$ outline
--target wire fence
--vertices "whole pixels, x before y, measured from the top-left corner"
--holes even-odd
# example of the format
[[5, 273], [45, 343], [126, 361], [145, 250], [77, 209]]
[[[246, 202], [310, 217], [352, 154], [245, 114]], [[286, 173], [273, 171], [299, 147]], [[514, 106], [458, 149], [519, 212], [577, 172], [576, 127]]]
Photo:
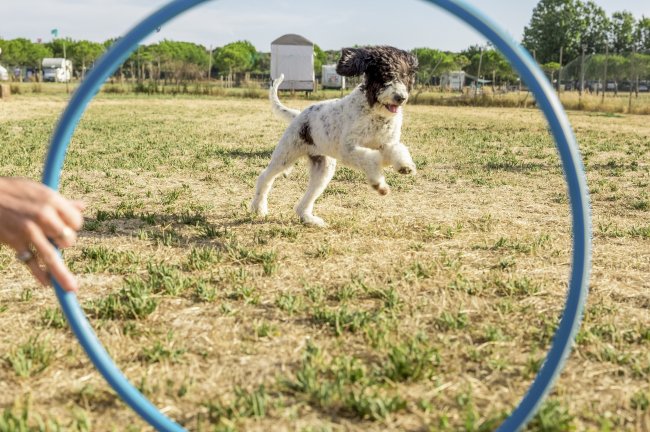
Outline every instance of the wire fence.
[[616, 95], [620, 92], [637, 94], [650, 92], [650, 52], [639, 52], [613, 53], [605, 52], [580, 56], [564, 65], [559, 72], [559, 80], [554, 80], [560, 91], [572, 91], [601, 94], [599, 93]]

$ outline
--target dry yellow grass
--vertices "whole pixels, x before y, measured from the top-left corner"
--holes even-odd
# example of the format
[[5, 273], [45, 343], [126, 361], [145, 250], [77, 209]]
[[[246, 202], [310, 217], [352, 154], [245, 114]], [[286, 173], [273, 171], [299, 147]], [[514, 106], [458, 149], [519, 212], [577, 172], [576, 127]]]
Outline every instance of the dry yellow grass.
[[[592, 112], [637, 114], [642, 115], [650, 115], [650, 94], [646, 93], [635, 94], [630, 98], [629, 93], [620, 93], [616, 95], [607, 92], [605, 98], [598, 94], [585, 92], [582, 96], [576, 91], [562, 91], [560, 95], [560, 99], [565, 109]], [[484, 92], [476, 97], [469, 88], [464, 95], [454, 92], [424, 92], [417, 96], [417, 102], [421, 104], [459, 106], [525, 107], [535, 107], [535, 99], [531, 92], [523, 91], [515, 91], [504, 93], [498, 92], [494, 93], [488, 87]]]
[[[403, 134], [420, 170], [415, 179], [388, 172], [393, 194], [380, 198], [355, 171], [341, 169], [315, 209], [331, 224], [327, 229], [305, 228], [298, 223], [292, 209], [307, 184], [304, 165], [274, 186], [268, 219], [253, 219], [245, 211], [257, 176], [285, 125], [272, 117], [266, 101], [204, 98], [144, 98], [100, 96], [87, 112], [72, 143], [63, 176], [63, 192], [88, 203], [87, 222], [78, 245], [65, 255], [83, 283], [80, 296], [102, 341], [130, 379], [167, 414], [192, 430], [351, 430], [490, 430], [521, 398], [544, 355], [563, 305], [570, 255], [569, 213], [561, 169], [541, 114], [534, 110], [408, 106]], [[648, 316], [650, 260], [650, 126], [643, 116], [571, 113], [571, 119], [584, 154], [593, 201], [594, 231], [594, 266], [588, 308], [578, 344], [543, 413], [531, 430], [647, 430], [649, 424], [650, 324]], [[51, 291], [39, 289], [6, 249], [0, 249], [0, 325], [4, 334], [0, 346], [0, 407], [9, 419], [29, 398], [31, 423], [38, 417], [69, 430], [149, 430], [113, 395], [54, 312], [55, 299]], [[64, 102], [61, 97], [17, 96], [0, 105], [0, 174], [38, 177], [47, 139]], [[287, 101], [287, 105], [305, 107], [307, 101]], [[30, 368], [20, 357], [33, 359]]]

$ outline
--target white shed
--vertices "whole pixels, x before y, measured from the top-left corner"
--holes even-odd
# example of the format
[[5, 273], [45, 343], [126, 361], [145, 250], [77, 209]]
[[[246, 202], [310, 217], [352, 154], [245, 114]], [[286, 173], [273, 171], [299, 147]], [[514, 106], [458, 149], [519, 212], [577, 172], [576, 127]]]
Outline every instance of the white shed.
[[[9, 79], [9, 77], [7, 69], [6, 69], [0, 65], [0, 81], [5, 81]], [[2, 49], [0, 47], [0, 54], [2, 53]]]
[[9, 75], [7, 69], [1, 66], [0, 64], [0, 81], [6, 81], [9, 79]]
[[285, 78], [279, 89], [290, 90], [313, 91], [315, 80], [314, 69], [314, 56], [313, 43], [300, 35], [292, 34], [288, 34], [278, 38], [271, 43], [271, 78], [275, 79], [283, 73]]
[[329, 65], [322, 65], [322, 88], [345, 89], [345, 77], [339, 75], [336, 71], [336, 64]]
[[448, 90], [457, 91], [462, 91], [465, 85], [465, 79], [466, 75], [464, 71], [450, 71], [442, 74], [441, 77], [441, 87], [447, 88]]

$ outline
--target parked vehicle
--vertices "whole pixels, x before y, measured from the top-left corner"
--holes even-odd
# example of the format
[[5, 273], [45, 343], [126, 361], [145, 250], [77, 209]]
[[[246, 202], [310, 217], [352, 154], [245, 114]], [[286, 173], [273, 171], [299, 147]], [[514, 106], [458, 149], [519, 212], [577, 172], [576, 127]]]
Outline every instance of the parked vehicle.
[[603, 87], [602, 83], [601, 83], [597, 81], [590, 81], [585, 86], [589, 91], [594, 92], [602, 91]]
[[322, 65], [322, 88], [345, 89], [345, 77], [342, 76], [336, 73], [336, 64], [330, 65]]
[[575, 89], [574, 83], [570, 81], [565, 81], [567, 82], [561, 83], [562, 88], [566, 91], [570, 91]]
[[618, 90], [624, 92], [634, 91], [634, 86], [628, 81], [622, 81], [618, 86]]
[[[9, 78], [8, 72], [6, 68], [2, 67], [2, 65], [0, 65], [0, 81], [7, 81]], [[2, 52], [2, 48], [0, 48], [0, 55]]]
[[70, 82], [72, 75], [72, 62], [69, 60], [61, 58], [45, 58], [42, 60], [43, 76], [43, 81], [58, 82]]

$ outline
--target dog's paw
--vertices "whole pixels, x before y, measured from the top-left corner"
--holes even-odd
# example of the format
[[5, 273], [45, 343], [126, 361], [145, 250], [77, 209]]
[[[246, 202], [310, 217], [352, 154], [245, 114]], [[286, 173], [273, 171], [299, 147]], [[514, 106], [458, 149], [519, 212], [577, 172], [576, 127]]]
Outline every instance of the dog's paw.
[[415, 175], [417, 172], [416, 167], [414, 163], [404, 165], [397, 168], [397, 170], [400, 174], [407, 175]]
[[301, 216], [300, 217], [300, 221], [305, 225], [318, 227], [322, 227], [322, 228], [327, 226], [326, 222], [321, 218], [313, 215], [303, 215]]
[[253, 201], [250, 206], [250, 212], [259, 216], [264, 217], [268, 215], [268, 206], [264, 203]]
[[382, 182], [377, 184], [373, 184], [372, 186], [380, 195], [384, 196], [389, 194], [390, 192], [390, 187], [386, 183], [382, 181]]
[[282, 174], [284, 178], [289, 178], [291, 175], [293, 171], [293, 165], [284, 170]]

